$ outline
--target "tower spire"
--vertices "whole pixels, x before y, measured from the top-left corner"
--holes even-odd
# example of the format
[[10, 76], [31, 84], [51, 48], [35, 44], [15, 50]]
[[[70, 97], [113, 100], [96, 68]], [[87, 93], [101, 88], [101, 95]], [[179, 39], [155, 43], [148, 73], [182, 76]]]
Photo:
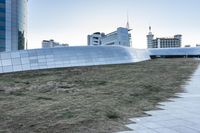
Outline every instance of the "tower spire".
[[129, 31], [133, 30], [130, 28], [129, 18], [129, 15], [127, 11], [127, 20], [126, 27], [128, 30]]
[[130, 27], [129, 20], [129, 15], [127, 11], [127, 22], [126, 27], [129, 31]]
[[151, 26], [149, 26], [149, 32], [151, 32]]

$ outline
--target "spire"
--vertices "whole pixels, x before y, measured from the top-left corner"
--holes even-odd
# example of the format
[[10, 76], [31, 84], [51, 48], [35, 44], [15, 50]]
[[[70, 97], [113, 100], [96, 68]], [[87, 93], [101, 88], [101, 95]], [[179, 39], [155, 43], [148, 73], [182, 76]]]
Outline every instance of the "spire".
[[127, 21], [126, 27], [129, 31], [130, 27], [129, 22]]
[[126, 27], [129, 31], [130, 27], [129, 20], [129, 15], [127, 11], [127, 22]]
[[152, 35], [152, 28], [153, 27], [149, 26], [149, 35]]
[[152, 29], [151, 31], [151, 26], [149, 26], [149, 34], [147, 34], [153, 36]]
[[149, 32], [151, 32], [151, 26], [149, 26]]
[[130, 28], [129, 18], [129, 15], [127, 11], [127, 20], [126, 27], [129, 31], [133, 30]]

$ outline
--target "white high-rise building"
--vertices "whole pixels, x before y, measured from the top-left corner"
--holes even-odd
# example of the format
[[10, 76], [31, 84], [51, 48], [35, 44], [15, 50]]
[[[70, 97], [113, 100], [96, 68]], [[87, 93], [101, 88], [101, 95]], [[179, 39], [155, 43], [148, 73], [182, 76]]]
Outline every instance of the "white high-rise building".
[[88, 45], [91, 46], [97, 46], [101, 45], [101, 38], [106, 35], [103, 33], [97, 32], [95, 33], [91, 34], [93, 35], [88, 35]]
[[108, 34], [104, 34], [104, 33], [97, 32], [91, 35], [88, 35], [88, 44], [89, 46], [93, 46], [102, 45], [102, 46], [109, 45], [113, 45], [124, 46], [131, 47], [131, 34], [128, 32], [131, 31], [127, 28], [124, 28], [120, 27], [118, 28], [117, 29], [117, 30]]
[[48, 48], [61, 47], [70, 46], [67, 44], [61, 44], [57, 42], [56, 42], [53, 40], [43, 40], [42, 43], [42, 48]]
[[149, 27], [149, 34], [147, 36], [147, 47], [150, 48], [174, 48], [181, 47], [182, 41], [182, 35], [174, 35], [174, 37], [166, 38], [167, 37], [158, 38], [154, 39], [154, 36], [151, 31], [151, 27]]

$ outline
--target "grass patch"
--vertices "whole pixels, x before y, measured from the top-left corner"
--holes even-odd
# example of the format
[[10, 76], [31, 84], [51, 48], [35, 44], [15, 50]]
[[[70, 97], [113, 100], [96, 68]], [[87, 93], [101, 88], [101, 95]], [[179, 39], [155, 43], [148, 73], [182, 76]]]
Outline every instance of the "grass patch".
[[45, 70], [23, 72], [6, 74], [0, 74], [0, 127], [1, 131], [18, 132], [25, 132], [50, 133], [56, 132], [63, 133], [67, 132], [72, 133], [104, 133], [117, 132], [125, 129], [124, 125], [128, 120], [128, 118], [142, 116], [146, 115], [144, 111], [156, 109], [156, 105], [161, 101], [165, 101], [169, 98], [174, 97], [175, 93], [183, 91], [181, 87], [190, 77], [199, 64], [199, 61], [191, 59], [157, 59], [153, 60], [134, 64], [118, 65], [114, 65], [87, 67], [80, 67]]
[[106, 115], [109, 119], [116, 119], [120, 118], [120, 116], [117, 112], [113, 111], [108, 111], [107, 110]]
[[50, 100], [50, 101], [54, 99], [49, 97], [45, 97], [39, 96], [41, 97], [37, 97], [36, 100]]
[[74, 116], [73, 112], [69, 111], [68, 111], [64, 113], [63, 112], [62, 117], [65, 119], [69, 119], [74, 117]]

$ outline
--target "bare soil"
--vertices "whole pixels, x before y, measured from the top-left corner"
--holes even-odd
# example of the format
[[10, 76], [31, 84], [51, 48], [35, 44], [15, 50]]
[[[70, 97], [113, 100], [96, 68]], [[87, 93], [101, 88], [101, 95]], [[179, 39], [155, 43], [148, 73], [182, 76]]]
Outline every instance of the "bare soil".
[[128, 118], [133, 117], [145, 116], [144, 110], [145, 111], [157, 109], [156, 106], [160, 101], [165, 101], [169, 98], [174, 97], [174, 94], [178, 92], [183, 92], [182, 85], [184, 85], [199, 64], [199, 61], [192, 59], [156, 59], [154, 60], [133, 64], [119, 65], [98, 66], [90, 67], [69, 68], [33, 71], [5, 74], [0, 74], [0, 133], [52, 133], [108, 133], [126, 130], [128, 130], [123, 126], [128, 123]]

